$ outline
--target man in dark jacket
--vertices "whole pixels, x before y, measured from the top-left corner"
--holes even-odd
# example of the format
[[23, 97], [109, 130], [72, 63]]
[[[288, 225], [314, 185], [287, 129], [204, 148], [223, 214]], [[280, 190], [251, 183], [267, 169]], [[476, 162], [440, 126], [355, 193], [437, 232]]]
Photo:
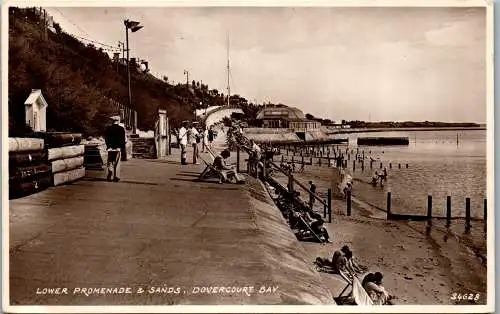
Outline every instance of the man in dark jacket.
[[108, 153], [107, 168], [108, 169], [107, 180], [111, 181], [113, 176], [113, 181], [117, 182], [120, 180], [118, 175], [119, 173], [119, 165], [121, 158], [121, 150], [125, 145], [125, 132], [124, 128], [119, 125], [120, 117], [118, 116], [114, 116], [110, 118], [115, 122], [107, 128], [105, 132], [105, 140], [107, 148]]

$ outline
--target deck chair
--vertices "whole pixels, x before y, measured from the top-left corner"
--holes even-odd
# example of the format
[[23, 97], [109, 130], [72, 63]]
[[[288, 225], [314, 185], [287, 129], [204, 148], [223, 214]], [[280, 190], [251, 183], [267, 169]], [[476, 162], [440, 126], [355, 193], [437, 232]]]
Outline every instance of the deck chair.
[[216, 155], [213, 150], [209, 147], [207, 146], [206, 148], [210, 155], [212, 159], [212, 161], [214, 161], [216, 157]]
[[203, 157], [199, 156], [198, 156], [203, 162], [206, 166], [205, 168], [198, 178], [199, 182], [205, 179], [216, 178], [223, 180], [223, 176], [221, 172], [215, 168], [212, 164], [206, 161]]
[[[364, 306], [375, 305], [371, 299], [362, 286], [357, 277], [349, 273], [348, 274], [344, 272], [340, 271], [339, 274], [342, 279], [347, 283], [345, 287], [337, 297], [337, 303], [341, 300], [349, 299], [354, 301], [355, 305], [359, 305]], [[344, 295], [348, 290], [350, 287], [352, 291], [344, 296]]]
[[361, 306], [365, 306], [374, 305], [374, 304], [370, 297], [359, 281], [357, 277], [354, 277], [352, 283], [352, 295], [356, 304]]

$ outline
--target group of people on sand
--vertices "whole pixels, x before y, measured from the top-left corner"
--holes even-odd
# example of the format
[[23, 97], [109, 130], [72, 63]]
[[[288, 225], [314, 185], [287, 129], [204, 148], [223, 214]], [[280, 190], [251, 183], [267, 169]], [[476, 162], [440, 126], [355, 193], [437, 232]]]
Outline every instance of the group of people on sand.
[[387, 170], [387, 168], [382, 169], [384, 170], [376, 170], [373, 175], [372, 178], [371, 184], [376, 187], [379, 183], [382, 187], [387, 180], [388, 175]]
[[[341, 274], [346, 276], [351, 280], [355, 277], [361, 276], [368, 271], [368, 267], [359, 264], [354, 257], [353, 253], [349, 247], [345, 244], [341, 249], [334, 252], [331, 260], [324, 258], [318, 257], [315, 262], [316, 266], [325, 271], [332, 273]], [[392, 305], [395, 297], [390, 295], [382, 285], [383, 277], [382, 272], [377, 272], [373, 273], [369, 273], [364, 276], [361, 284], [374, 305]]]

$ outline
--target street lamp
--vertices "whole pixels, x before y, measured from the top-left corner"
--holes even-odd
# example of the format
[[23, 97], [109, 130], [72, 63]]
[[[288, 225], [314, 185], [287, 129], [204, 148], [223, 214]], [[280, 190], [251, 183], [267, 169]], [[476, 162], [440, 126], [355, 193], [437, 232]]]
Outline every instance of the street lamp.
[[[131, 107], [132, 101], [131, 90], [130, 71], [129, 48], [128, 31], [130, 28], [131, 32], [136, 32], [139, 30], [144, 27], [139, 25], [140, 23], [135, 21], [131, 21], [127, 19], [128, 20], [124, 20], [124, 23], [126, 31], [126, 40], [127, 62], [127, 69], [128, 91], [128, 105], [130, 109]], [[136, 111], [134, 111], [133, 124], [133, 134], [135, 135], [137, 132], [137, 116]]]

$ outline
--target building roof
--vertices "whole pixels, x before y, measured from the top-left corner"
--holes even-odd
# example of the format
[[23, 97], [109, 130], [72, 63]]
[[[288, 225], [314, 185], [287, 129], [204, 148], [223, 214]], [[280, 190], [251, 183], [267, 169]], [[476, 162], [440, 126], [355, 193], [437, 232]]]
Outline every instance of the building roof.
[[301, 120], [305, 119], [304, 113], [300, 110], [294, 107], [268, 107], [263, 109], [257, 114], [256, 119], [280, 119], [297, 120]]
[[27, 105], [33, 105], [39, 99], [41, 99], [43, 106], [47, 106], [48, 105], [44, 98], [40, 89], [33, 89], [31, 93], [26, 100], [24, 104]]

